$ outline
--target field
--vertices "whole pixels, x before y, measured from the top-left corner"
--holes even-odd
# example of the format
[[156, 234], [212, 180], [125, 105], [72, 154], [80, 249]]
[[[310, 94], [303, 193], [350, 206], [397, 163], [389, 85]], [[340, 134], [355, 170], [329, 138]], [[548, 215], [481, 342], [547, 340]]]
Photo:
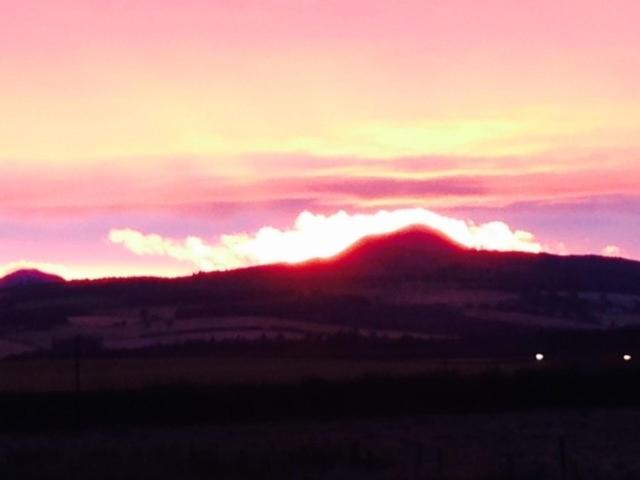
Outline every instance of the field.
[[[352, 328], [330, 323], [318, 323], [274, 317], [256, 316], [233, 316], [174, 319], [174, 309], [155, 308], [144, 314], [151, 318], [143, 318], [138, 312], [126, 311], [109, 314], [76, 316], [68, 318], [66, 323], [41, 330], [18, 331], [5, 334], [4, 338], [0, 338], [0, 358], [26, 352], [51, 349], [55, 341], [72, 339], [77, 336], [92, 336], [99, 339], [106, 349], [131, 350], [156, 346], [181, 344], [191, 342], [251, 340], [283, 338], [293, 340], [300, 339], [308, 335], [331, 335], [341, 332], [350, 332]], [[442, 335], [436, 335], [393, 329], [375, 329], [363, 328], [358, 331], [363, 335], [373, 334], [393, 339], [410, 333], [414, 338], [447, 338]]]
[[[277, 297], [256, 287], [233, 297], [209, 287], [193, 294], [193, 284], [141, 285], [130, 293], [118, 284], [105, 285], [102, 299], [80, 286], [60, 291], [69, 296], [33, 299], [28, 295], [6, 303], [0, 339], [0, 467], [0, 478], [249, 479], [317, 479], [564, 480], [639, 479], [640, 383], [640, 341], [638, 296], [560, 291], [502, 291], [479, 288], [441, 288], [429, 283], [411, 281], [380, 287], [376, 282], [339, 291], [285, 290]], [[535, 361], [537, 352], [544, 352], [544, 361]]]
[[[407, 376], [438, 372], [465, 373], [469, 374], [492, 371], [511, 371], [527, 367], [544, 368], [536, 365], [532, 358], [507, 359], [493, 360], [489, 359], [439, 360], [422, 359], [390, 361], [335, 359], [289, 358], [177, 357], [124, 357], [120, 358], [89, 358], [80, 360], [79, 377], [82, 390], [116, 390], [173, 385], [206, 385], [261, 383], [290, 383], [310, 379], [339, 380], [349, 380], [368, 375], [396, 375]], [[0, 362], [0, 392], [44, 392], [71, 391], [75, 389], [75, 365], [73, 359], [28, 359]]]
[[548, 479], [553, 480], [632, 480], [640, 477], [640, 458], [637, 454], [639, 444], [640, 412], [633, 410], [606, 411], [586, 409], [579, 411], [561, 411], [460, 415], [430, 415], [407, 418], [316, 422], [306, 421], [217, 426], [142, 428], [38, 434], [0, 435], [0, 473], [6, 478], [48, 478], [198, 479], [205, 478], [238, 479], [254, 478], [277, 479], [365, 479], [518, 480]]
[[126, 301], [112, 294], [101, 298], [92, 293], [80, 294], [73, 290], [59, 297], [43, 298], [21, 297], [6, 313], [6, 318], [0, 313], [0, 359], [24, 353], [52, 350], [56, 342], [73, 339], [78, 336], [90, 336], [98, 339], [104, 349], [123, 351], [199, 342], [274, 339], [298, 340], [310, 336], [326, 336], [357, 329], [360, 334], [396, 338], [407, 335], [424, 339], [452, 339], [474, 333], [498, 334], [507, 331], [533, 332], [547, 330], [582, 332], [610, 330], [614, 327], [633, 328], [640, 324], [640, 296], [628, 294], [608, 294], [586, 291], [571, 294], [565, 291], [521, 293], [475, 288], [455, 288], [414, 281], [402, 281], [392, 284], [342, 286], [311, 294], [302, 287], [278, 293], [276, 302], [267, 294], [254, 292], [247, 298], [241, 296], [233, 301], [217, 301], [208, 294], [180, 302], [175, 300], [159, 303], [157, 298], [134, 299]]
[[[183, 479], [365, 479], [516, 480], [632, 480], [640, 475], [639, 457], [640, 405], [639, 370], [631, 368], [598, 371], [520, 370], [509, 373], [492, 372], [459, 374], [383, 375], [352, 379], [354, 363], [324, 364], [325, 373], [332, 369], [334, 380], [201, 386], [181, 386], [73, 392], [0, 393], [0, 474], [2, 478]], [[23, 377], [41, 368], [43, 377], [52, 373], [42, 364], [23, 362]], [[221, 364], [217, 375], [239, 375], [239, 364]], [[119, 365], [123, 378], [133, 378], [126, 373], [134, 364]], [[275, 372], [288, 371], [282, 363], [268, 366]], [[157, 369], [168, 368], [168, 364], [154, 364]], [[293, 379], [301, 370], [290, 370]]]

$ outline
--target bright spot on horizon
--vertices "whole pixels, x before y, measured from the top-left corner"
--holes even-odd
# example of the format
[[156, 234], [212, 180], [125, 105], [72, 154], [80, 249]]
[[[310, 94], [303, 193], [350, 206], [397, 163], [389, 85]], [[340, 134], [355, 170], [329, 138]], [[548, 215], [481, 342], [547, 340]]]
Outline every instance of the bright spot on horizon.
[[391, 210], [384, 210], [371, 214], [349, 214], [343, 210], [331, 215], [323, 215], [305, 211], [299, 214], [291, 228], [281, 230], [267, 225], [252, 233], [240, 233], [221, 235], [216, 243], [209, 243], [199, 237], [190, 236], [183, 240], [167, 238], [157, 234], [146, 234], [134, 229], [112, 229], [109, 234], [110, 241], [120, 245], [137, 255], [166, 256], [180, 261], [191, 262], [202, 271], [222, 270], [275, 263], [297, 263], [318, 258], [329, 258], [340, 253], [364, 237], [390, 233], [413, 226], [422, 226], [436, 230], [462, 246], [479, 250], [512, 251], [539, 253], [544, 250], [532, 233], [521, 230], [513, 230], [505, 222], [497, 221], [481, 224], [444, 216], [423, 208]]
[[602, 252], [601, 252], [603, 256], [612, 257], [621, 257], [622, 255], [622, 249], [619, 247], [615, 245], [609, 245], [604, 248], [603, 247]]
[[537, 353], [535, 356], [536, 361], [540, 362], [544, 360], [544, 355], [540, 353]]
[[623, 359], [626, 363], [627, 362], [631, 361], [632, 357], [630, 356], [632, 355], [626, 354], [624, 356], [623, 354]]

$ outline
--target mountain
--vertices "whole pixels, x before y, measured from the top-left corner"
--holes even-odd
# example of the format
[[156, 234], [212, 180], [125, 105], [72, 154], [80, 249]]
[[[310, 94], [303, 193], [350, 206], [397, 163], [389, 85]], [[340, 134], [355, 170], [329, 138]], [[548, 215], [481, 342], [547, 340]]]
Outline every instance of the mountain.
[[313, 277], [344, 279], [355, 282], [372, 280], [392, 282], [400, 280], [412, 280], [458, 287], [483, 288], [512, 291], [527, 288], [550, 290], [632, 293], [640, 294], [640, 262], [622, 259], [594, 256], [563, 256], [514, 252], [485, 251], [466, 248], [438, 232], [422, 227], [411, 227], [393, 233], [368, 237], [363, 239], [344, 252], [333, 258], [288, 267], [279, 274], [306, 277], [313, 281]]
[[438, 232], [421, 226], [415, 226], [391, 233], [366, 237], [335, 257], [324, 259], [317, 259], [297, 264], [276, 264], [197, 274], [187, 277], [173, 279], [153, 278], [126, 278], [68, 282], [63, 289], [53, 289], [45, 294], [55, 295], [70, 293], [97, 296], [117, 296], [131, 302], [163, 299], [182, 303], [219, 301], [227, 304], [233, 299], [246, 303], [257, 297], [311, 290], [350, 290], [374, 283], [380, 287], [392, 287], [400, 282], [418, 282], [434, 288], [481, 289], [520, 292], [524, 290], [588, 291], [602, 293], [623, 293], [640, 295], [640, 262], [622, 259], [596, 256], [564, 256], [515, 252], [484, 251], [466, 248]]
[[358, 242], [341, 254], [328, 262], [343, 270], [377, 273], [396, 271], [405, 273], [427, 269], [432, 269], [437, 265], [444, 265], [466, 255], [470, 251], [439, 232], [423, 227], [412, 227], [387, 234], [366, 237]]
[[[563, 256], [514, 252], [482, 251], [467, 248], [436, 231], [423, 227], [411, 227], [392, 233], [366, 237], [335, 257], [312, 260], [298, 264], [278, 264], [199, 274], [176, 279], [144, 278], [107, 279], [69, 282], [60, 287], [38, 293], [42, 295], [77, 295], [117, 297], [130, 303], [139, 302], [164, 301], [185, 304], [194, 302], [249, 303], [264, 296], [274, 299], [273, 294], [291, 295], [303, 290], [348, 291], [376, 283], [377, 288], [393, 287], [402, 282], [418, 283], [433, 288], [478, 289], [506, 291], [520, 293], [525, 290], [640, 294], [640, 262], [622, 259], [594, 256]], [[22, 270], [0, 279], [0, 288], [17, 285], [38, 285], [63, 282], [62, 278], [36, 271]]]
[[157, 309], [169, 313], [176, 322], [186, 319], [277, 318], [357, 328], [374, 328], [457, 336], [504, 333], [511, 329], [543, 325], [558, 327], [598, 328], [614, 323], [613, 315], [624, 315], [623, 322], [640, 322], [640, 262], [593, 256], [561, 256], [512, 252], [480, 251], [466, 248], [435, 231], [420, 227], [412, 227], [397, 232], [365, 238], [334, 258], [313, 260], [299, 264], [279, 264], [200, 274], [174, 279], [152, 278], [109, 279], [60, 283], [63, 279], [38, 272], [17, 272], [0, 281], [0, 287], [12, 285], [36, 285], [40, 288], [5, 289], [0, 304], [0, 318], [5, 318], [7, 327], [30, 325], [40, 328], [51, 323], [64, 324], [67, 318], [112, 315], [114, 311], [127, 311], [130, 316]]
[[0, 289], [15, 287], [21, 287], [50, 284], [61, 283], [65, 281], [62, 277], [44, 272], [34, 269], [22, 269], [11, 273], [1, 278], [0, 279]]

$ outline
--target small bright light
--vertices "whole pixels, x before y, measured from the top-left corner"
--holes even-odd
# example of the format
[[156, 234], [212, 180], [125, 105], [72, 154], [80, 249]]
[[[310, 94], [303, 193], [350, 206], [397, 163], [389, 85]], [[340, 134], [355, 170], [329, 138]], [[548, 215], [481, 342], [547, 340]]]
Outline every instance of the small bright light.
[[623, 359], [626, 363], [627, 362], [631, 361], [632, 357], [630, 356], [632, 355], [626, 354], [624, 356], [623, 354]]
[[544, 355], [540, 353], [538, 353], [535, 355], [535, 359], [539, 362], [543, 361], [544, 359]]

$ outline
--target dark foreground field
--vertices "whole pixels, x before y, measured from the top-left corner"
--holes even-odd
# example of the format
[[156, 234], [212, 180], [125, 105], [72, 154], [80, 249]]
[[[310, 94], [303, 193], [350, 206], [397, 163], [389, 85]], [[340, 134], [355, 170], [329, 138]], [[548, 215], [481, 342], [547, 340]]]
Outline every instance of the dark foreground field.
[[511, 479], [640, 479], [639, 435], [640, 431], [640, 411], [628, 409], [620, 410], [583, 409], [579, 410], [528, 411], [515, 413], [437, 414], [406, 417], [347, 420], [269, 422], [245, 424], [143, 428], [137, 427], [39, 433], [0, 434], [0, 474], [7, 479], [244, 479]]
[[449, 359], [415, 358], [389, 360], [371, 359], [260, 357], [251, 358], [231, 356], [217, 357], [209, 356], [177, 357], [121, 357], [83, 358], [76, 363], [72, 358], [34, 358], [0, 361], [0, 393], [40, 392], [44, 393], [74, 391], [78, 381], [78, 387], [83, 391], [127, 390], [181, 384], [205, 386], [248, 384], [282, 384], [314, 379], [333, 381], [348, 381], [372, 374], [392, 376], [411, 376], [439, 373], [473, 374], [502, 371], [509, 372], [535, 367], [539, 370], [553, 367], [548, 364], [538, 366], [532, 357], [488, 359]]
[[273, 384], [252, 383], [197, 387], [184, 385], [126, 390], [0, 394], [0, 474], [3, 478], [242, 479], [263, 478], [356, 479], [360, 478], [389, 479], [640, 479], [640, 372], [632, 367], [601, 370], [574, 370], [552, 369], [472, 374], [438, 373], [407, 376], [371, 376], [345, 380], [312, 380]]

